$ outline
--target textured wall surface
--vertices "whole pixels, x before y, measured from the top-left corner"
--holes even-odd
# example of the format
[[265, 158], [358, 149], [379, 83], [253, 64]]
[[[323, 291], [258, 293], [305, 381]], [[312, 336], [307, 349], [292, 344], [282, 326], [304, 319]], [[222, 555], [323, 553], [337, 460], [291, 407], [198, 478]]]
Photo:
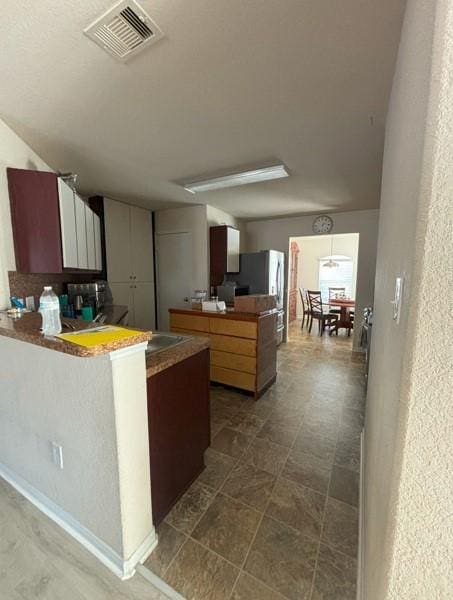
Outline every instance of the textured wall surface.
[[[151, 516], [150, 481], [147, 431], [146, 372], [143, 351], [111, 362], [109, 355], [87, 359], [75, 357], [0, 336], [0, 461], [13, 473], [25, 480], [117, 552], [120, 557], [127, 559], [153, 530]], [[63, 447], [64, 470], [60, 470], [52, 461], [50, 444], [52, 440]]]
[[[360, 317], [363, 313], [363, 307], [373, 304], [379, 211], [374, 210], [333, 213], [334, 227], [331, 233], [360, 233], [357, 275], [356, 301], [357, 299], [356, 313], [360, 323]], [[297, 217], [247, 222], [247, 251], [257, 251], [265, 249], [274, 249], [288, 253], [290, 237], [307, 236], [313, 235], [312, 226], [315, 216], [303, 216]], [[354, 346], [358, 348], [360, 339], [360, 327], [356, 327], [354, 334]]]
[[[388, 117], [384, 161], [376, 284], [375, 313], [365, 433], [366, 450], [365, 479], [365, 557], [364, 600], [429, 600], [450, 598], [453, 591], [453, 482], [451, 472], [453, 413], [451, 394], [453, 388], [451, 343], [453, 291], [452, 214], [453, 115], [452, 0], [409, 0], [407, 8]], [[399, 274], [405, 277], [404, 303], [399, 325], [392, 319], [390, 301], [393, 296], [394, 280]], [[440, 301], [440, 313], [432, 310]]]

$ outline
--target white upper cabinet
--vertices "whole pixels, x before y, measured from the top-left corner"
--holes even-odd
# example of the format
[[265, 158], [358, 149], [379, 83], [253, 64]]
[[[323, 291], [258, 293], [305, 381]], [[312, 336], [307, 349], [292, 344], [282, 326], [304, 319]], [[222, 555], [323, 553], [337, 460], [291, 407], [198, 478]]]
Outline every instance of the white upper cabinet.
[[132, 274], [134, 281], [147, 282], [154, 281], [153, 248], [153, 243], [151, 214], [148, 210], [133, 206], [130, 206], [130, 213], [131, 249], [131, 260]]
[[109, 282], [125, 282], [132, 280], [131, 255], [130, 230], [130, 206], [104, 197], [105, 237], [108, 278]]
[[153, 330], [155, 323], [154, 278], [153, 243], [151, 211], [109, 199], [104, 198], [104, 210], [107, 266], [107, 276], [112, 294], [114, 304], [126, 304], [129, 308], [129, 325], [148, 330]]
[[232, 227], [227, 227], [227, 272], [236, 273], [240, 270], [239, 264], [240, 246], [240, 231]]
[[76, 218], [77, 240], [78, 266], [79, 269], [88, 269], [87, 239], [86, 220], [85, 212], [86, 206], [83, 200], [75, 193], [75, 206]]
[[96, 270], [96, 256], [95, 241], [94, 218], [94, 214], [92, 210], [85, 203], [85, 216], [86, 228], [87, 250], [87, 254], [88, 270]]
[[78, 268], [77, 240], [75, 207], [73, 190], [60, 178], [58, 178], [59, 207], [60, 211], [60, 222], [63, 257], [63, 268]]

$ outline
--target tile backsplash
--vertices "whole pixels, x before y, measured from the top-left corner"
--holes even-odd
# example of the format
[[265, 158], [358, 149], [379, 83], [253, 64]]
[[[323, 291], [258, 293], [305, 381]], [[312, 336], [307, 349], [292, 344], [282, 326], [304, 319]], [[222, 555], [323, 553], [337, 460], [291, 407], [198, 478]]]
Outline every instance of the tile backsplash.
[[100, 278], [98, 276], [87, 274], [62, 273], [56, 274], [29, 274], [19, 273], [15, 271], [8, 271], [10, 291], [10, 295], [25, 299], [28, 296], [34, 296], [35, 300], [35, 307], [38, 308], [39, 302], [39, 298], [45, 285], [51, 285], [56, 294], [59, 295], [66, 292], [66, 284], [72, 282], [76, 283], [91, 282]]

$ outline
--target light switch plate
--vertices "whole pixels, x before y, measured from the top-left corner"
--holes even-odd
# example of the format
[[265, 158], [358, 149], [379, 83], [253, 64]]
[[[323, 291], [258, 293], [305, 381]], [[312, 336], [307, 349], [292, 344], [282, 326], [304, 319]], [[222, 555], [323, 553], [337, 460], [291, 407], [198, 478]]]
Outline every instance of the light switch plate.
[[395, 281], [395, 291], [394, 298], [392, 302], [393, 308], [393, 318], [398, 325], [400, 321], [403, 290], [403, 277], [397, 277]]
[[63, 456], [63, 447], [55, 442], [51, 441], [50, 443], [52, 455], [52, 460], [56, 466], [60, 469], [64, 469]]

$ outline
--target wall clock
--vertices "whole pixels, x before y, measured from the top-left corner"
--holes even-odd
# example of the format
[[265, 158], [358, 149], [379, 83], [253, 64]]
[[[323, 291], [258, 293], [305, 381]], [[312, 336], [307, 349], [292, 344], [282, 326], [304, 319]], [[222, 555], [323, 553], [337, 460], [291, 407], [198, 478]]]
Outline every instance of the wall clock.
[[332, 218], [327, 215], [320, 215], [314, 220], [313, 225], [313, 232], [317, 234], [324, 234], [328, 233], [332, 230], [333, 226], [333, 222]]

